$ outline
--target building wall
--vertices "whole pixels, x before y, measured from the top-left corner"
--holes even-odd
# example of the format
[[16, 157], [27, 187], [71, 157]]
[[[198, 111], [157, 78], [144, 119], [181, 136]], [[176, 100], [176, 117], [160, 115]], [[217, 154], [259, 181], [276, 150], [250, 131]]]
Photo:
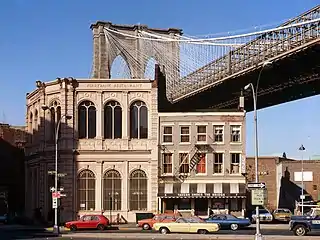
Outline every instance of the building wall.
[[[185, 112], [179, 113], [159, 113], [160, 119], [159, 141], [161, 145], [159, 159], [159, 168], [161, 176], [160, 181], [160, 186], [162, 183], [164, 193], [159, 192], [161, 197], [172, 194], [174, 195], [173, 189], [171, 185], [177, 184], [177, 180], [174, 176], [180, 174], [179, 168], [180, 164], [179, 153], [185, 153], [189, 154], [189, 161], [191, 162], [193, 158], [195, 145], [205, 145], [206, 149], [200, 152], [205, 153], [205, 170], [201, 173], [194, 171], [196, 168], [192, 170], [187, 178], [181, 184], [181, 193], [185, 193], [187, 197], [190, 192], [190, 187], [193, 183], [197, 185], [197, 193], [203, 194], [208, 192], [206, 184], [214, 185], [213, 189], [212, 195], [208, 202], [208, 208], [213, 203], [215, 198], [222, 194], [234, 194], [233, 198], [226, 205], [234, 204], [230, 202], [237, 200], [236, 194], [244, 195], [245, 176], [241, 175], [245, 173], [246, 160], [245, 153], [245, 112], [195, 112], [189, 113]], [[214, 153], [223, 153], [223, 158], [222, 169], [221, 173], [214, 173]], [[164, 154], [168, 153], [172, 154], [172, 169], [171, 173], [164, 172]], [[231, 167], [231, 153], [238, 153], [240, 157], [238, 172], [232, 172]], [[231, 142], [231, 126], [238, 126], [240, 130], [240, 142]], [[223, 138], [222, 142], [216, 142], [214, 133], [216, 125], [223, 127]], [[181, 127], [188, 127], [189, 131], [189, 142], [181, 142]], [[206, 126], [205, 137], [205, 141], [199, 141], [198, 134], [198, 126]], [[172, 142], [164, 139], [169, 135], [164, 132], [169, 127], [172, 131]], [[195, 201], [197, 200], [191, 199], [191, 208], [194, 209]], [[173, 177], [173, 182], [167, 181]], [[246, 201], [242, 201], [243, 206]], [[228, 197], [222, 197], [223, 199]]]
[[[112, 215], [120, 214], [129, 221], [134, 221], [136, 211], [130, 210], [128, 193], [130, 188], [129, 183], [129, 175], [134, 170], [141, 169], [148, 176], [147, 197], [148, 203], [147, 208], [140, 211], [156, 212], [157, 180], [157, 172], [158, 154], [157, 150], [158, 134], [157, 91], [149, 80], [132, 80], [128, 81], [111, 80], [105, 81], [91, 80], [59, 79], [52, 82], [38, 84], [38, 89], [27, 96], [27, 115], [28, 131], [33, 136], [28, 144], [27, 153], [29, 157], [27, 165], [27, 175], [28, 199], [26, 206], [29, 210], [29, 215], [32, 216], [32, 209], [42, 206], [44, 214], [49, 216], [52, 206], [50, 188], [53, 184], [52, 176], [48, 176], [48, 171], [54, 171], [54, 162], [55, 150], [52, 136], [51, 115], [49, 110], [44, 111], [41, 106], [46, 105], [50, 107], [56, 102], [60, 107], [62, 115], [67, 114], [73, 116], [71, 120], [63, 119], [61, 123], [61, 133], [58, 148], [59, 157], [58, 162], [58, 172], [67, 174], [61, 180], [66, 197], [62, 198], [61, 204], [63, 208], [62, 220], [67, 220], [88, 212], [100, 212], [104, 211], [102, 203], [104, 198], [103, 193], [103, 178], [106, 171], [111, 169], [116, 170], [120, 173], [122, 181], [122, 199], [121, 209], [112, 211]], [[141, 99], [146, 105], [148, 110], [148, 139], [138, 139], [130, 138], [130, 107], [133, 102]], [[116, 101], [120, 103], [122, 110], [122, 137], [118, 139], [105, 139], [103, 135], [104, 129], [104, 105], [111, 101]], [[95, 174], [95, 208], [84, 210], [78, 203], [77, 177], [84, 170], [88, 170]], [[88, 138], [79, 139], [78, 127], [78, 107], [85, 101], [90, 101], [95, 105], [96, 127], [96, 133], [94, 138]]]

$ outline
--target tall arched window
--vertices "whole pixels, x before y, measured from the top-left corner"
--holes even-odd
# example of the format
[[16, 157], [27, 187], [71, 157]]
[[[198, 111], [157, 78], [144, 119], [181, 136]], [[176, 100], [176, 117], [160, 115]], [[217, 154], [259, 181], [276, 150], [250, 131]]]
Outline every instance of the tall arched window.
[[95, 210], [95, 176], [93, 172], [89, 170], [84, 170], [79, 173], [77, 182], [78, 196], [77, 195], [78, 202], [78, 208], [81, 210]]
[[148, 111], [145, 103], [141, 101], [135, 101], [135, 102], [131, 104], [130, 111], [130, 138], [133, 138], [144, 139], [148, 138]]
[[31, 111], [29, 116], [28, 123], [28, 129], [29, 135], [28, 140], [29, 138], [29, 143], [32, 143], [33, 139], [33, 115]]
[[115, 170], [110, 170], [105, 173], [103, 183], [104, 191], [103, 195], [104, 199], [103, 206], [104, 210], [121, 210], [121, 182], [121, 177], [119, 172]]
[[122, 111], [121, 107], [119, 103], [115, 101], [111, 101], [111, 102], [106, 103], [104, 107], [104, 138], [109, 139], [123, 138], [122, 137]]
[[130, 210], [147, 210], [147, 203], [148, 199], [147, 192], [147, 184], [148, 182], [147, 177], [144, 171], [140, 170], [136, 170], [131, 173], [130, 178], [130, 193], [129, 198], [130, 196], [129, 202], [130, 206]]
[[96, 109], [93, 102], [89, 101], [84, 101], [79, 105], [78, 110], [78, 128], [79, 138], [95, 138], [96, 136]]
[[[61, 110], [60, 103], [57, 101], [53, 101], [50, 106], [50, 111], [51, 117], [50, 126], [51, 140], [55, 140], [56, 131], [57, 123], [60, 121], [61, 117]], [[59, 136], [60, 134], [60, 128], [59, 130]]]
[[39, 118], [38, 114], [38, 110], [35, 110], [34, 123], [34, 127], [37, 131], [38, 129], [38, 116]]

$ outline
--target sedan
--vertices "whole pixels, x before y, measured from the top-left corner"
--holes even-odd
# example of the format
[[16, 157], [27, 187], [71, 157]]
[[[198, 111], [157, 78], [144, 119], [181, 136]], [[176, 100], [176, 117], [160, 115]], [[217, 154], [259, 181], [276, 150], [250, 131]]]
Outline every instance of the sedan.
[[216, 223], [220, 225], [222, 229], [230, 229], [234, 231], [240, 229], [238, 228], [242, 228], [250, 226], [251, 224], [250, 220], [248, 218], [244, 219], [243, 218], [239, 218], [235, 216], [227, 214], [219, 214], [211, 216], [207, 219], [205, 219], [206, 222], [211, 223]]
[[[259, 218], [261, 222], [272, 222], [273, 220], [273, 215], [266, 209], [259, 209]], [[256, 220], [256, 211], [253, 211], [252, 214], [252, 221], [255, 222]]]
[[104, 230], [109, 224], [109, 220], [103, 215], [83, 215], [79, 220], [67, 222], [65, 223], [65, 227], [70, 229], [71, 231], [75, 231], [79, 229], [93, 229]]
[[184, 218], [180, 217], [182, 218], [178, 218], [175, 222], [169, 222], [165, 223], [161, 222], [160, 223], [156, 223], [153, 225], [153, 229], [160, 232], [161, 234], [174, 233], [195, 233], [204, 234], [211, 233], [219, 231], [220, 227], [219, 224], [213, 223], [206, 223], [203, 219], [197, 218], [199, 217]]

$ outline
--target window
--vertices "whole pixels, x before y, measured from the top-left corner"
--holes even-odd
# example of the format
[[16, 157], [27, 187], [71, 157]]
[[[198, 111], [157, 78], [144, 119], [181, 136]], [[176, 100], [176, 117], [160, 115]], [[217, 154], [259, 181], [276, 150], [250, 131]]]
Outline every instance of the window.
[[178, 194], [181, 193], [181, 184], [179, 183], [173, 183], [173, 192], [174, 194]]
[[163, 138], [163, 142], [167, 143], [171, 143], [172, 141], [172, 127], [170, 126], [166, 126], [164, 127]]
[[222, 173], [223, 171], [222, 172], [223, 168], [223, 153], [214, 153], [214, 160], [213, 173], [217, 174], [218, 173]]
[[202, 153], [197, 153], [200, 160], [199, 161], [196, 168], [196, 173], [199, 174], [205, 174], [206, 172], [206, 154]]
[[92, 101], [84, 101], [79, 105], [78, 112], [78, 130], [79, 138], [81, 139], [86, 138], [90, 139], [96, 137], [96, 109]]
[[206, 140], [206, 126], [197, 126], [197, 141], [200, 142], [205, 142]]
[[147, 194], [147, 181], [148, 183], [147, 177], [144, 171], [140, 170], [134, 170], [130, 175], [130, 198], [129, 202], [130, 206], [130, 210], [146, 210], [147, 208], [147, 203], [148, 199]]
[[188, 153], [179, 153], [179, 158], [180, 162], [179, 160], [180, 166], [180, 173], [189, 173], [189, 157]]
[[29, 116], [28, 128], [29, 136], [30, 136], [29, 139], [29, 143], [32, 143], [33, 139], [33, 116], [32, 111]]
[[163, 153], [163, 172], [164, 174], [168, 174], [172, 173], [172, 153]]
[[149, 138], [148, 137], [148, 111], [145, 103], [141, 101], [137, 101], [133, 103], [132, 102], [130, 109], [130, 138], [145, 139]]
[[80, 172], [78, 176], [78, 182], [77, 180], [78, 186], [77, 185], [78, 190], [78, 207], [82, 210], [95, 210], [95, 177], [93, 172], [89, 170], [85, 170], [81, 172]]
[[189, 126], [183, 126], [181, 127], [180, 128], [180, 138], [181, 136], [180, 142], [188, 142], [190, 141], [190, 137]]
[[231, 174], [234, 174], [239, 173], [240, 161], [240, 155], [242, 154], [238, 153], [231, 153]]
[[121, 186], [121, 182], [122, 180], [119, 172], [115, 170], [110, 170], [105, 173], [103, 181], [104, 193], [103, 197], [104, 199], [103, 206], [104, 210], [121, 210], [121, 190], [122, 190]]
[[106, 103], [104, 107], [104, 138], [109, 139], [113, 139], [122, 138], [122, 109], [119, 103], [120, 102], [113, 101]]
[[223, 142], [224, 138], [223, 136], [224, 126], [222, 125], [218, 125], [214, 126], [214, 142]]
[[241, 142], [241, 133], [240, 135], [241, 130], [241, 126], [231, 126], [231, 142]]
[[207, 183], [206, 186], [206, 193], [214, 193], [214, 184], [212, 183]]
[[[50, 108], [50, 118], [51, 116], [50, 125], [50, 140], [55, 142], [56, 132], [57, 125], [61, 118], [61, 107], [59, 102], [57, 101], [53, 101], [50, 105], [49, 110]], [[61, 128], [59, 128], [59, 138], [61, 133]]]
[[192, 193], [197, 193], [197, 184], [189, 184], [189, 192]]

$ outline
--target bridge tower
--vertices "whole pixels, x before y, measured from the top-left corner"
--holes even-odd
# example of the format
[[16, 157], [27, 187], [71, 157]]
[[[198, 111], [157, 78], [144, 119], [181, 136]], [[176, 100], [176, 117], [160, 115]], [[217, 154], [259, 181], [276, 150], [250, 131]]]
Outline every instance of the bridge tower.
[[[118, 25], [107, 22], [98, 21], [90, 26], [93, 32], [93, 55], [92, 78], [103, 79], [109, 79], [111, 74], [111, 66], [116, 57], [121, 55], [126, 62], [130, 70], [132, 80], [133, 79], [143, 79], [146, 66], [150, 58], [153, 58], [158, 64], [166, 66], [169, 71], [176, 71], [174, 72], [170, 72], [171, 76], [178, 76], [179, 71], [175, 66], [174, 70], [169, 70], [171, 65], [176, 65], [180, 55], [179, 44], [178, 42], [156, 41], [145, 40], [140, 36], [141, 30], [151, 34], [155, 34], [163, 36], [163, 38], [173, 38], [178, 39], [182, 34], [182, 30], [174, 28], [164, 29], [149, 28], [145, 25]], [[159, 51], [159, 45], [162, 46], [164, 51]], [[154, 44], [156, 44], [158, 48], [153, 48]]]

